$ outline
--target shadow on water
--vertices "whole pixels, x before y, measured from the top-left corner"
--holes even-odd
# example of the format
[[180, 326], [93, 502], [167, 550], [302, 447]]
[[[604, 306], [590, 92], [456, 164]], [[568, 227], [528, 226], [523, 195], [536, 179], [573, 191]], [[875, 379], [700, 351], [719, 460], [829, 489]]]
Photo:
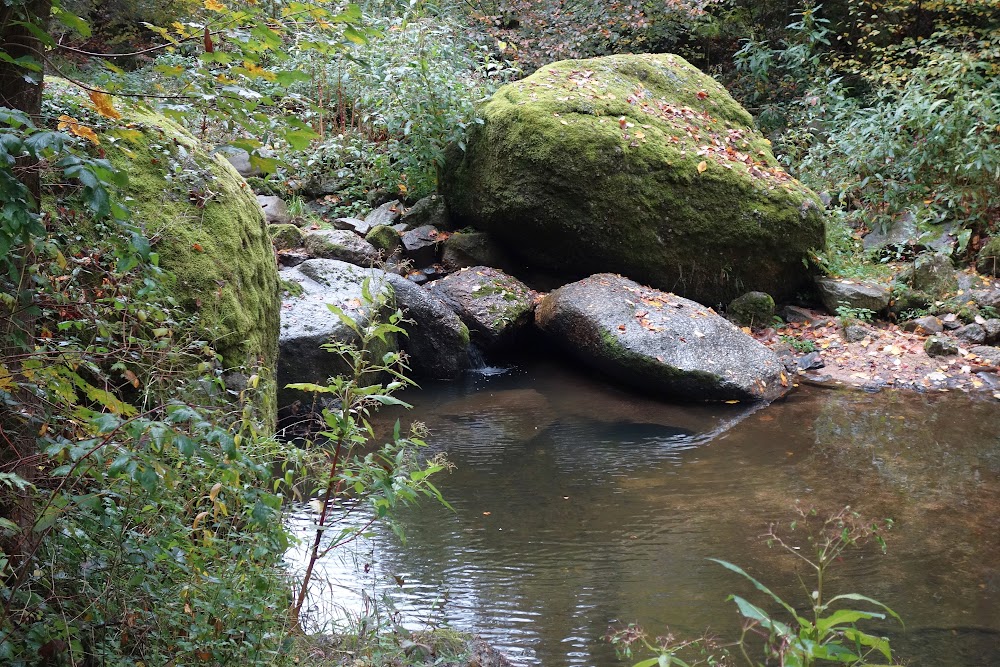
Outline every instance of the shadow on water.
[[[831, 584], [838, 591], [862, 592], [893, 606], [907, 621], [906, 634], [889, 627], [901, 656], [914, 665], [1000, 665], [1000, 415], [995, 403], [948, 395], [878, 394], [803, 390], [763, 410], [736, 405], [674, 405], [655, 402], [607, 386], [554, 364], [540, 361], [496, 375], [471, 374], [458, 382], [428, 386], [408, 398], [418, 406], [411, 416], [428, 423], [434, 452], [445, 451], [457, 468], [436, 482], [455, 511], [426, 504], [403, 513], [406, 545], [380, 529], [343, 564], [327, 563], [327, 575], [354, 590], [366, 584], [389, 596], [411, 624], [440, 620], [478, 632], [524, 665], [621, 665], [602, 638], [610, 625], [639, 621], [655, 634], [668, 625], [678, 634], [699, 634], [709, 627], [722, 636], [734, 636], [739, 624], [728, 593], [755, 596], [747, 584], [705, 559], [717, 557], [736, 562], [792, 600], [800, 599], [795, 558], [766, 547], [759, 538], [770, 522], [789, 520], [795, 501], [830, 512], [848, 503], [868, 516], [896, 519], [886, 556], [871, 548], [852, 553], [838, 566]], [[361, 600], [338, 588], [315, 597], [356, 609]]]

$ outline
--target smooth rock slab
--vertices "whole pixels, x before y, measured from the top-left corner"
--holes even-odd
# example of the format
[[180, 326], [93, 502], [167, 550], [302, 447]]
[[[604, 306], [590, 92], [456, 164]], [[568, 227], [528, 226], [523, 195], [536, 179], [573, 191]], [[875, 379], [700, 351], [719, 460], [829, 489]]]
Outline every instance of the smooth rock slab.
[[777, 355], [707, 307], [672, 294], [649, 288], [615, 274], [598, 274], [555, 290], [543, 299], [536, 311], [536, 324], [549, 336], [587, 364], [622, 382], [648, 392], [693, 401], [720, 400], [773, 400], [787, 393], [789, 383], [782, 364]]
[[339, 230], [318, 230], [305, 235], [304, 242], [305, 247], [314, 257], [328, 259], [335, 259], [362, 266], [370, 266], [378, 262], [380, 258], [379, 250], [352, 231]]
[[816, 284], [824, 305], [831, 314], [836, 314], [838, 307], [869, 310], [875, 313], [881, 312], [888, 307], [890, 300], [890, 292], [888, 288], [877, 283], [830, 278], [817, 278]]

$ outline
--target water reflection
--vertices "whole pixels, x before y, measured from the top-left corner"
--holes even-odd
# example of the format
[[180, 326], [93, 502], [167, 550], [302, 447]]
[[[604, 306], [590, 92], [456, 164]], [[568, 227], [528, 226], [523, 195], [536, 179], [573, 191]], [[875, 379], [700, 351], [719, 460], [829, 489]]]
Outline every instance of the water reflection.
[[[602, 639], [610, 624], [639, 621], [654, 632], [669, 624], [676, 632], [696, 634], [708, 627], [728, 636], [739, 626], [728, 593], [752, 594], [746, 584], [705, 559], [716, 556], [739, 563], [792, 599], [798, 595], [794, 559], [765, 547], [758, 538], [770, 521], [786, 519], [795, 500], [831, 511], [847, 503], [872, 516], [892, 516], [897, 522], [888, 557], [868, 549], [845, 560], [832, 585], [881, 598], [904, 616], [909, 633], [894, 638], [911, 665], [1000, 665], [996, 633], [1000, 628], [1000, 420], [995, 403], [950, 395], [856, 394], [810, 389], [759, 412], [740, 406], [677, 406], [646, 401], [543, 362], [499, 376], [467, 378], [465, 382], [429, 387], [409, 397], [419, 408], [413, 414], [431, 427], [433, 448], [446, 451], [457, 468], [437, 483], [455, 511], [427, 505], [404, 514], [406, 545], [382, 530], [355, 547], [353, 561], [328, 565], [326, 574], [357, 590], [365, 583], [388, 595], [412, 624], [435, 620], [477, 631], [525, 665], [620, 665]], [[314, 598], [359, 611], [365, 598], [333, 589]]]

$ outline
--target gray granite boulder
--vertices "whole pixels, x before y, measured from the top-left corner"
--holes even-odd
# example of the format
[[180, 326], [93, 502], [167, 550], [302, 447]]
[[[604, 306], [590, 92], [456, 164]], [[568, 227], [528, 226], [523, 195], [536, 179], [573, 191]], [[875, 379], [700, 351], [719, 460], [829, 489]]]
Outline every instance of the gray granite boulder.
[[454, 232], [444, 241], [442, 255], [442, 262], [448, 269], [455, 270], [467, 267], [484, 265], [506, 270], [513, 265], [508, 255], [492, 238], [489, 234], [482, 232]]
[[914, 261], [913, 270], [910, 280], [911, 286], [915, 289], [929, 294], [936, 298], [940, 298], [958, 290], [958, 280], [957, 273], [950, 258], [944, 255], [928, 253], [920, 256]]
[[[295, 267], [281, 272], [281, 278], [299, 285], [294, 296], [286, 296], [282, 302], [279, 342], [278, 383], [278, 405], [284, 406], [308, 396], [302, 392], [284, 388], [289, 383], [300, 382], [325, 383], [328, 378], [347, 372], [348, 368], [339, 355], [320, 348], [330, 341], [355, 342], [358, 338], [348, 325], [329, 309], [328, 304], [336, 306], [362, 326], [367, 326], [374, 313], [370, 305], [365, 305], [362, 288], [365, 280], [369, 281], [371, 293], [377, 294], [389, 284], [387, 274], [380, 269], [364, 268], [338, 260], [328, 259], [311, 259]], [[397, 340], [390, 339], [384, 351], [397, 349]]]
[[854, 310], [869, 310], [875, 313], [883, 312], [888, 306], [890, 301], [890, 291], [886, 286], [869, 281], [859, 281], [831, 278], [817, 278], [816, 284], [824, 305], [830, 313], [836, 313], [839, 306]]
[[930, 335], [944, 332], [944, 327], [943, 322], [935, 316], [931, 315], [925, 316], [906, 321], [902, 325], [903, 330], [923, 335]]
[[957, 339], [963, 343], [971, 345], [982, 345], [986, 340], [986, 333], [984, 327], [976, 323], [970, 323], [955, 330], [954, 334]]
[[389, 226], [396, 224], [401, 216], [403, 208], [402, 203], [397, 200], [393, 200], [383, 204], [365, 216], [364, 221], [372, 228], [382, 225]]
[[359, 235], [364, 236], [368, 234], [373, 226], [361, 219], [350, 217], [342, 217], [334, 219], [333, 224], [336, 228], [353, 231]]
[[258, 195], [257, 200], [264, 212], [266, 220], [270, 224], [288, 224], [292, 220], [285, 203], [280, 197], [272, 196]]
[[470, 366], [469, 352], [470, 340], [469, 330], [452, 309], [426, 289], [403, 277], [395, 274], [388, 274], [388, 280], [393, 289], [395, 301], [410, 322], [404, 325], [408, 334], [399, 341], [409, 357], [409, 362], [415, 377], [428, 377], [438, 379], [454, 378]]
[[453, 309], [467, 326], [475, 343], [486, 351], [505, 347], [514, 342], [532, 321], [535, 295], [525, 284], [501, 271], [490, 267], [479, 266], [464, 269], [428, 284], [427, 288]]
[[313, 257], [327, 259], [335, 259], [361, 266], [372, 266], [380, 260], [379, 250], [352, 231], [344, 230], [318, 230], [306, 234], [304, 238], [304, 245]]
[[542, 331], [586, 364], [622, 382], [647, 392], [693, 401], [720, 400], [773, 400], [787, 393], [789, 383], [782, 364], [777, 355], [707, 307], [675, 295], [643, 286], [624, 277], [612, 274], [597, 274], [553, 291], [542, 300], [536, 312], [536, 323]]
[[413, 262], [415, 266], [422, 267], [434, 263], [437, 259], [439, 246], [447, 235], [442, 236], [434, 226], [426, 225], [404, 232], [401, 237], [404, 255]]
[[988, 363], [994, 366], [1000, 366], [1000, 347], [988, 346], [974, 346], [968, 351], [972, 354], [977, 356], [987, 363]]
[[399, 221], [411, 229], [427, 225], [433, 226], [439, 229], [451, 229], [443, 195], [433, 194], [419, 200], [410, 208], [402, 214]]

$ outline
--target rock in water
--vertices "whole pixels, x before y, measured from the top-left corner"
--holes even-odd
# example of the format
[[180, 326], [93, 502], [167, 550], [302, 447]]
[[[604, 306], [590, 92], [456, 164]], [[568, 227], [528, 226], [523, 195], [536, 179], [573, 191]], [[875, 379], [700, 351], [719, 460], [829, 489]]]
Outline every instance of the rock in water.
[[474, 126], [464, 152], [454, 147], [447, 156], [442, 185], [454, 225], [473, 225], [490, 233], [525, 262], [544, 269], [585, 275], [601, 271], [616, 271], [642, 282], [708, 303], [722, 303], [751, 289], [767, 292], [780, 300], [807, 286], [806, 251], [824, 246], [823, 217], [817, 196], [781, 169], [764, 137], [753, 128], [752, 118], [720, 85], [676, 55], [626, 55], [553, 63], [525, 79], [501, 88], [481, 110], [483, 124]]
[[625, 383], [644, 390], [686, 400], [773, 400], [787, 393], [789, 383], [780, 360], [773, 352], [747, 335], [709, 308], [675, 295], [646, 287], [618, 275], [598, 274], [555, 290], [543, 299], [536, 311], [536, 322], [543, 331], [586, 363]]

